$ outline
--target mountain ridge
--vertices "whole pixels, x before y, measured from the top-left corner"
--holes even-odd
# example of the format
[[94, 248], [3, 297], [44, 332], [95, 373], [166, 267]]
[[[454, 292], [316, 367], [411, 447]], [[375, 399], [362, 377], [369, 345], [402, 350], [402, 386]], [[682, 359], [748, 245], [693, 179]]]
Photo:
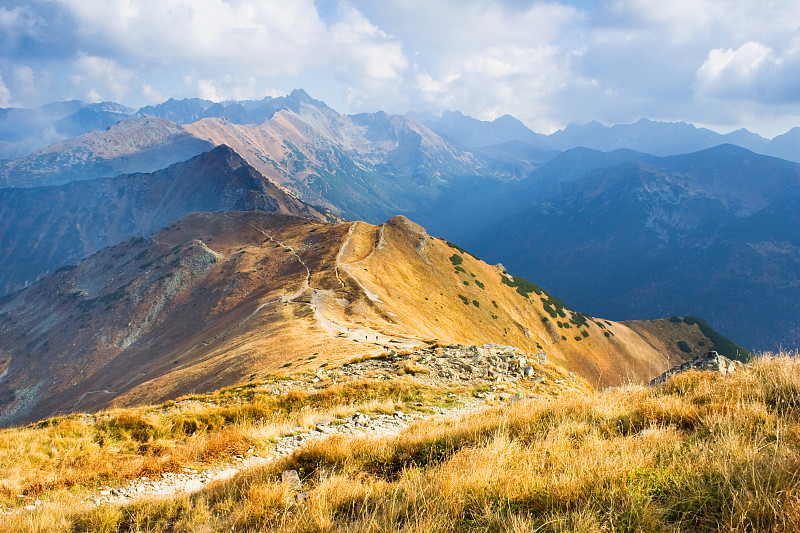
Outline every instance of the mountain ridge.
[[110, 404], [133, 405], [168, 399], [195, 390], [214, 390], [257, 374], [275, 373], [289, 366], [296, 372], [382, 352], [387, 345], [400, 347], [452, 342], [512, 344], [530, 352], [544, 350], [552, 361], [599, 385], [618, 384], [632, 377], [650, 379], [683, 359], [678, 339], [698, 350], [712, 342], [697, 326], [663, 320], [637, 327], [596, 319], [572, 310], [534, 285], [506, 274], [501, 267], [488, 265], [428, 233], [405, 217], [394, 217], [378, 227], [363, 222], [328, 224], [282, 215], [253, 211], [194, 214], [166, 227], [147, 239], [137, 238], [100, 252], [0, 301], [0, 349], [5, 370], [0, 383], [0, 397], [6, 398], [0, 420], [3, 425], [33, 420], [64, 411], [99, 409]]
[[253, 169], [233, 150], [224, 145], [154, 173], [139, 173], [95, 180], [85, 180], [49, 187], [0, 189], [0, 242], [5, 243], [0, 250], [0, 261], [4, 266], [0, 279], [0, 294], [6, 294], [29, 284], [57, 268], [74, 263], [92, 253], [135, 236], [146, 236], [167, 224], [196, 211], [211, 210], [260, 210], [273, 211], [325, 220], [330, 215], [296, 199]]
[[26, 187], [63, 184], [73, 181], [110, 177], [132, 172], [152, 172], [185, 160], [211, 149], [213, 145], [192, 136], [181, 127], [165, 119], [139, 118], [119, 122], [105, 130], [95, 131], [51, 145], [25, 157], [0, 161], [0, 187]]

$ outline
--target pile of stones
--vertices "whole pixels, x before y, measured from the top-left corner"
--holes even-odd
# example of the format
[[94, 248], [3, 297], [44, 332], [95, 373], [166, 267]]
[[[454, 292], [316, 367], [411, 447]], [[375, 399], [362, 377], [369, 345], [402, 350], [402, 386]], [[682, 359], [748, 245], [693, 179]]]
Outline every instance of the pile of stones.
[[[525, 378], [540, 382], [547, 355], [543, 352], [531, 355], [523, 353], [516, 347], [494, 344], [486, 344], [482, 346], [468, 346], [456, 344], [447, 346], [439, 346], [418, 350], [413, 353], [390, 351], [384, 356], [348, 364], [338, 368], [334, 371], [346, 377], [368, 377], [389, 379], [395, 375], [409, 374], [428, 377], [433, 381], [453, 382], [458, 381], [474, 383], [483, 382], [515, 381]], [[327, 373], [317, 375], [328, 377]]]
[[716, 351], [710, 351], [705, 354], [689, 361], [676, 366], [665, 372], [660, 376], [650, 381], [649, 385], [658, 385], [666, 382], [669, 377], [675, 374], [682, 373], [691, 370], [706, 371], [710, 371], [718, 373], [722, 376], [734, 373], [742, 364], [717, 353]]

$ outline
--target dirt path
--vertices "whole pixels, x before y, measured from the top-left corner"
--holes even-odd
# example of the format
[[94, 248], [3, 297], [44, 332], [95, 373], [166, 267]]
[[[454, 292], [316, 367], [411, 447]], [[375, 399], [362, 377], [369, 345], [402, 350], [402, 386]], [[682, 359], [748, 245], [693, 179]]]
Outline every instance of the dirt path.
[[233, 462], [214, 466], [203, 471], [187, 469], [179, 473], [166, 473], [159, 477], [148, 477], [132, 480], [118, 487], [105, 487], [86, 500], [98, 504], [125, 504], [144, 498], [160, 497], [167, 498], [181, 494], [191, 494], [202, 490], [211, 483], [229, 479], [241, 472], [270, 464], [290, 454], [313, 440], [327, 439], [337, 435], [354, 436], [365, 436], [381, 438], [399, 434], [414, 422], [436, 418], [456, 418], [485, 407], [485, 403], [466, 397], [462, 406], [452, 409], [434, 408], [434, 414], [407, 413], [397, 412], [392, 415], [385, 414], [373, 415], [358, 413], [334, 424], [329, 421], [319, 423], [312, 428], [297, 428], [288, 435], [281, 437], [275, 445], [263, 450], [250, 450], [246, 456], [235, 456]]

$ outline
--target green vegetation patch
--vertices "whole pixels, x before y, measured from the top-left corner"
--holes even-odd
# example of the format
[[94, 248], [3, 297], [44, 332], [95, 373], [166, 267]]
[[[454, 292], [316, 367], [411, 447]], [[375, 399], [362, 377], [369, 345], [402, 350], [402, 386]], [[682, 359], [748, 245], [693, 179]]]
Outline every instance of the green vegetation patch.
[[690, 353], [694, 350], [689, 346], [687, 342], [682, 340], [677, 343], [678, 347], [681, 351], [686, 353]]
[[588, 325], [587, 317], [583, 314], [578, 312], [572, 312], [571, 315], [570, 322], [579, 328], [583, 327]]
[[449, 258], [452, 264], [456, 266], [461, 265], [463, 262], [463, 257], [455, 253]]
[[[566, 318], [566, 313], [565, 311], [570, 309], [563, 302], [551, 295], [547, 294], [546, 297], [539, 298], [543, 304], [543, 309], [554, 319], [558, 317]], [[569, 327], [568, 325], [564, 327]]]
[[540, 296], [545, 291], [537, 285], [524, 279], [524, 278], [515, 276], [511, 277], [501, 275], [502, 282], [506, 285], [516, 288], [517, 292], [526, 298], [529, 298], [529, 294], [533, 292]]
[[472, 257], [476, 259], [480, 259], [478, 257], [468, 251], [453, 243], [448, 241], [445, 241], [448, 246], [455, 249], [464, 254], [470, 255]]
[[716, 331], [706, 322], [700, 318], [692, 316], [683, 317], [683, 322], [690, 325], [698, 325], [702, 333], [712, 341], [714, 350], [728, 358], [746, 362], [752, 358], [751, 352], [731, 341]]
[[466, 296], [459, 294], [458, 295], [458, 296], [462, 301], [465, 305], [469, 305], [470, 301]]

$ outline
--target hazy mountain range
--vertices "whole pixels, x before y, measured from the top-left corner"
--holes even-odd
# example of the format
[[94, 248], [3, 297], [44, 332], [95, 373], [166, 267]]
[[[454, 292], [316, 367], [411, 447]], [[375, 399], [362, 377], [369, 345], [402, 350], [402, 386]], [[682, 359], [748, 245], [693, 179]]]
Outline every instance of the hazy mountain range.
[[[546, 155], [580, 146], [605, 151], [625, 148], [656, 155], [672, 155], [696, 151], [726, 143], [734, 144], [758, 153], [800, 162], [800, 126], [769, 140], [745, 129], [723, 134], [681, 122], [662, 122], [642, 119], [635, 123], [609, 126], [594, 122], [581, 125], [571, 124], [549, 135], [534, 132], [514, 117], [506, 114], [492, 121], [481, 121], [456, 111], [448, 111], [439, 116], [409, 112], [408, 117], [423, 124], [452, 143], [467, 148], [482, 148], [512, 142], [519, 142]], [[217, 118], [239, 125], [260, 124], [282, 110], [298, 111], [300, 103], [311, 99], [302, 89], [283, 97], [266, 97], [261, 100], [217, 102], [198, 98], [170, 99], [160, 104], [135, 110], [113, 102], [87, 104], [79, 101], [57, 102], [33, 109], [0, 108], [0, 160], [25, 155], [54, 142], [111, 126], [121, 120], [137, 117], [165, 118], [178, 125], [190, 124], [206, 118]]]
[[290, 195], [260, 174], [228, 147], [222, 146], [157, 172], [122, 175], [112, 178], [77, 181], [58, 186], [0, 189], [0, 262], [3, 266], [0, 276], [0, 288], [4, 295], [31, 284], [56, 269], [76, 262], [99, 250], [135, 236], [145, 236], [178, 219], [197, 211], [240, 210], [260, 210], [324, 220], [330, 218], [321, 210], [310, 206]]
[[[500, 261], [590, 313], [619, 319], [698, 314], [749, 348], [764, 349], [800, 345], [800, 300], [796, 295], [800, 268], [797, 214], [798, 164], [753, 152], [780, 153], [785, 158], [798, 160], [800, 128], [769, 141], [745, 131], [722, 135], [686, 124], [646, 121], [610, 127], [595, 123], [568, 127], [549, 136], [537, 134], [509, 115], [487, 123], [453, 112], [437, 117], [387, 115], [383, 112], [346, 116], [299, 90], [285, 97], [217, 104], [200, 99], [172, 100], [128, 114], [133, 117], [0, 163], [0, 182], [6, 185], [7, 206], [27, 215], [3, 215], [48, 230], [6, 229], [1, 252], [22, 266], [30, 252], [36, 272], [4, 284], [7, 290], [38, 278], [60, 265], [43, 256], [58, 256], [71, 263], [123, 235], [101, 236], [106, 220], [92, 226], [94, 245], [58, 238], [86, 225], [87, 213], [65, 216], [78, 209], [53, 200], [30, 201], [24, 198], [48, 198], [56, 192], [35, 191], [37, 186], [116, 176], [121, 173], [151, 173], [225, 143], [238, 154], [249, 175], [258, 175], [295, 198], [347, 219], [379, 223], [399, 213], [420, 221], [433, 233], [447, 238], [492, 261]], [[46, 106], [37, 113], [15, 110], [20, 119], [20, 132], [69, 117], [72, 125], [111, 118], [122, 109], [109, 104], [92, 108], [76, 102]], [[175, 219], [192, 211], [191, 184], [169, 199], [191, 211], [174, 212]], [[232, 209], [236, 201], [206, 203], [201, 209]], [[170, 173], [171, 180], [192, 182], [192, 172]], [[157, 225], [130, 227], [130, 231], [145, 234]], [[95, 189], [81, 190], [90, 204]], [[94, 204], [114, 206], [117, 202], [103, 200]], [[51, 205], [46, 216], [37, 213]]]
[[[695, 153], [661, 158], [627, 151], [606, 153], [577, 149], [560, 155], [528, 178], [469, 198], [466, 202], [435, 214], [439, 231], [490, 261], [502, 261], [508, 267], [556, 292], [566, 301], [594, 315], [617, 319], [692, 314], [702, 316], [745, 346], [761, 348], [800, 345], [798, 323], [800, 295], [800, 164], [760, 155], [732, 145], [723, 145]], [[481, 219], [459, 216], [459, 212], [481, 212]]]

